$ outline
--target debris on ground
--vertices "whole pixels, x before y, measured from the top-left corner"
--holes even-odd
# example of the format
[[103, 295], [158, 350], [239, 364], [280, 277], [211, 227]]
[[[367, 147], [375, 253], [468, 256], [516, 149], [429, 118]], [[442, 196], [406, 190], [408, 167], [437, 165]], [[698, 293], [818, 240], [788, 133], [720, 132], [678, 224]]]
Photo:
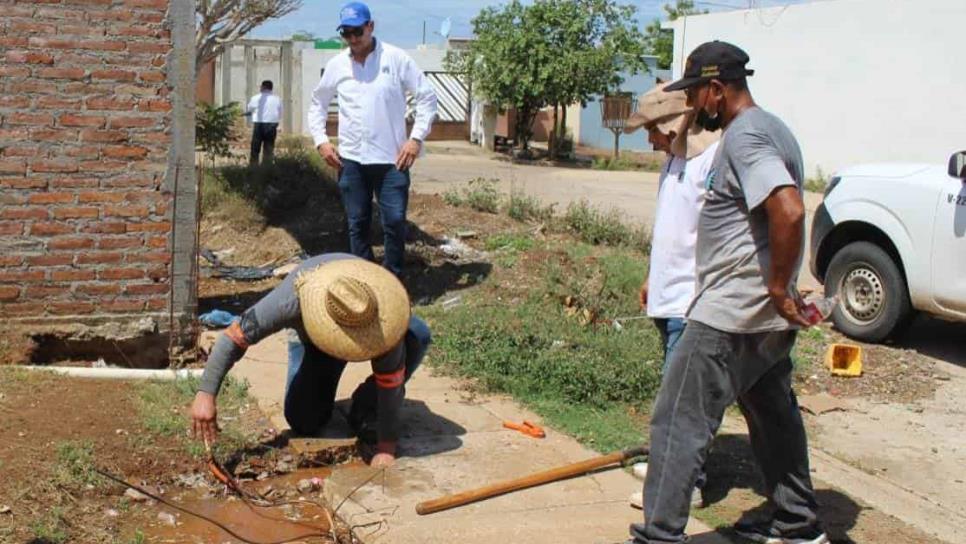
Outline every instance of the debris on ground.
[[838, 411], [847, 411], [849, 407], [848, 403], [825, 392], [814, 395], [806, 395], [798, 397], [799, 407], [804, 410], [814, 415], [821, 415], [829, 412]]

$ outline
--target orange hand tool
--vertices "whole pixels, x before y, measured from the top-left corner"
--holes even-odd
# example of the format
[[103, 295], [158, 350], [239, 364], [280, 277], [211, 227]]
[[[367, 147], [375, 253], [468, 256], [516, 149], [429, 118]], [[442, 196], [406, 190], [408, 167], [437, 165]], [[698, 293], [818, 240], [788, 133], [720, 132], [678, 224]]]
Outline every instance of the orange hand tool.
[[544, 438], [546, 435], [543, 429], [534, 423], [525, 420], [522, 424], [515, 423], [510, 421], [504, 421], [503, 426], [509, 429], [516, 430], [520, 432], [536, 438]]

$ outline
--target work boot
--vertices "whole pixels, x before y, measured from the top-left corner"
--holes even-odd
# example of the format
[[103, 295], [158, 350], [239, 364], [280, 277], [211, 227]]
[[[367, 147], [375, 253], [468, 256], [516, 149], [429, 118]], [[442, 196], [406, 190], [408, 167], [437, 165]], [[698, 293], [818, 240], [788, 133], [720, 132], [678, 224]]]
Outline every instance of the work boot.
[[825, 532], [818, 526], [792, 531], [780, 531], [771, 520], [763, 522], [739, 522], [733, 525], [733, 529], [738, 535], [753, 542], [764, 544], [829, 544], [830, 540]]

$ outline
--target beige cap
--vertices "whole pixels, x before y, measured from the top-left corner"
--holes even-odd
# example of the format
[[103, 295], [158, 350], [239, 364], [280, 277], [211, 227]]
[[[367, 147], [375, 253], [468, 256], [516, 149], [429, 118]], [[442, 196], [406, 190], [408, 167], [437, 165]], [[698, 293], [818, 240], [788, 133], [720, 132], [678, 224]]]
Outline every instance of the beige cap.
[[305, 329], [313, 344], [325, 353], [342, 360], [354, 362], [370, 360], [385, 354], [402, 340], [408, 328], [410, 316], [410, 302], [405, 287], [391, 272], [375, 264], [361, 259], [344, 259], [330, 262], [300, 274], [295, 283]]
[[641, 95], [638, 100], [637, 111], [631, 114], [626, 124], [624, 132], [629, 133], [633, 132], [645, 125], [655, 123], [661, 132], [667, 134], [679, 127], [680, 116], [692, 110], [686, 104], [686, 96], [684, 91], [663, 92], [668, 83], [660, 83], [649, 91]]

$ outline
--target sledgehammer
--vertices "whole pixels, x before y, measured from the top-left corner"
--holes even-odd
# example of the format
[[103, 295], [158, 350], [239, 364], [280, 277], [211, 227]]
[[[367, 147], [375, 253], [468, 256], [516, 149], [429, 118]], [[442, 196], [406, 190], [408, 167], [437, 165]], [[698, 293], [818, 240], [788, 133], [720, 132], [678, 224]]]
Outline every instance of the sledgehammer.
[[544, 471], [526, 476], [422, 502], [416, 505], [416, 512], [421, 515], [426, 515], [476, 502], [500, 495], [584, 474], [615, 463], [621, 463], [635, 457], [647, 455], [649, 450], [645, 447], [634, 447], [625, 450]]

